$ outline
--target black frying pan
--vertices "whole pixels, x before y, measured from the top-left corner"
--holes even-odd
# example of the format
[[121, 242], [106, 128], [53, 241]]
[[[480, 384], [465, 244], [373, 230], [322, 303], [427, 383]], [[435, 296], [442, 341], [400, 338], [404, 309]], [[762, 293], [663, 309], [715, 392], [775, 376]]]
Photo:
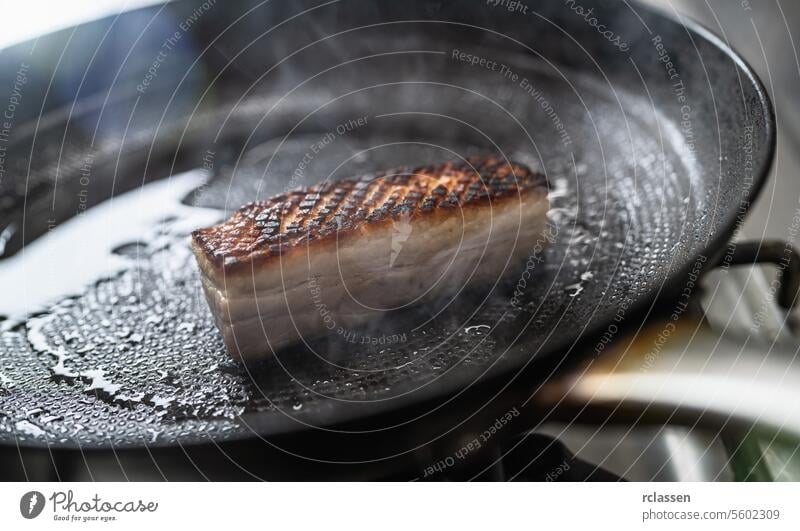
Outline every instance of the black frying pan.
[[[714, 263], [764, 181], [775, 149], [774, 119], [766, 94], [749, 67], [715, 36], [697, 26], [626, 2], [583, 1], [582, 5], [552, 1], [510, 10], [480, 2], [340, 2], [203, 3], [184, 1], [143, 9], [60, 32], [2, 51], [0, 87], [13, 87], [21, 64], [27, 65], [21, 102], [15, 107], [1, 184], [0, 229], [7, 227], [2, 267], [23, 259], [20, 250], [77, 214], [109, 198], [194, 168], [206, 168], [209, 182], [187, 193], [183, 203], [227, 211], [287, 187], [402, 165], [414, 165], [492, 151], [545, 171], [553, 188], [552, 242], [540, 249], [528, 241], [533, 256], [522, 292], [510, 303], [528, 264], [509, 264], [505, 280], [463, 296], [457, 303], [389, 317], [353, 333], [376, 340], [356, 345], [340, 334], [281, 352], [266, 363], [245, 368], [229, 360], [200, 292], [193, 259], [186, 251], [181, 209], [167, 208], [160, 238], [148, 233], [113, 250], [128, 266], [27, 321], [8, 318], [0, 340], [0, 441], [7, 445], [122, 452], [143, 448], [182, 455], [204, 445], [216, 449], [244, 440], [281, 460], [293, 455], [309, 469], [323, 464], [386, 462], [429, 451], [448, 435], [478, 431], [515, 407], [525, 412], [525, 401], [557, 370], [594, 353], [608, 331], [642, 322], [657, 307], [676, 312], [689, 276]], [[333, 131], [336, 138], [296, 173], [311, 144]], [[367, 125], [338, 127], [366, 115]], [[94, 237], [87, 231], [75, 254]]]

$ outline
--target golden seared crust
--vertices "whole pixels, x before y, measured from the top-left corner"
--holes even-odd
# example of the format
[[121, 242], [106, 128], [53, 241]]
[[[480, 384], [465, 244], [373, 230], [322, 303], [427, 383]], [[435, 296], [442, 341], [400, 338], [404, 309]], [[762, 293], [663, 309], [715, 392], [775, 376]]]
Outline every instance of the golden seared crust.
[[492, 156], [470, 158], [465, 162], [448, 162], [412, 169], [400, 168], [358, 178], [323, 183], [277, 195], [269, 199], [244, 205], [227, 220], [215, 226], [197, 230], [192, 233], [193, 247], [214, 269], [228, 273], [257, 262], [265, 262], [299, 246], [312, 246], [363, 231], [401, 217], [411, 220], [428, 215], [459, 215], [459, 209], [470, 206], [489, 205], [497, 206], [504, 198], [520, 197], [532, 193], [546, 194], [547, 184], [545, 177], [522, 165]]

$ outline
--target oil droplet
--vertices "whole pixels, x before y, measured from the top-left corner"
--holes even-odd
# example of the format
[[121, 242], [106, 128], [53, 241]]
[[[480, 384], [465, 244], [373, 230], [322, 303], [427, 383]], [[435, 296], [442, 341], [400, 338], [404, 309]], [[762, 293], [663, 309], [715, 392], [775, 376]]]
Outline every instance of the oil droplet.
[[482, 336], [486, 334], [491, 329], [491, 325], [480, 324], [482, 325], [476, 325], [467, 327], [463, 330], [467, 334], [475, 336]]
[[106, 376], [104, 370], [100, 369], [95, 369], [91, 370], [81, 372], [81, 377], [90, 379], [90, 384], [83, 390], [86, 392], [98, 391], [113, 396], [121, 389], [120, 385], [112, 383]]
[[174, 397], [170, 397], [166, 398], [154, 395], [148, 401], [151, 405], [157, 409], [166, 409], [175, 399]]
[[571, 297], [575, 297], [579, 295], [584, 289], [583, 285], [580, 283], [576, 283], [565, 287], [565, 290], [574, 290], [574, 292], [570, 293], [569, 296]]
[[45, 435], [45, 431], [40, 428], [36, 425], [31, 422], [26, 420], [16, 422], [15, 427], [21, 434], [30, 436], [35, 437], [41, 437]]

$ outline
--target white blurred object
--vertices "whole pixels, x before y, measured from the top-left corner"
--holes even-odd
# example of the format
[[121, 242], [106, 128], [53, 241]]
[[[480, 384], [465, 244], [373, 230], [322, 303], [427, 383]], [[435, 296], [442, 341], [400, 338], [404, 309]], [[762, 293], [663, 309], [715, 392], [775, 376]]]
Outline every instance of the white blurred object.
[[31, 0], [19, 1], [5, 0], [0, 3], [0, 8], [5, 22], [3, 30], [0, 34], [0, 49], [55, 31], [149, 5], [160, 3], [156, 0], [110, 0], [82, 1], [72, 0], [64, 1], [42, 0]]

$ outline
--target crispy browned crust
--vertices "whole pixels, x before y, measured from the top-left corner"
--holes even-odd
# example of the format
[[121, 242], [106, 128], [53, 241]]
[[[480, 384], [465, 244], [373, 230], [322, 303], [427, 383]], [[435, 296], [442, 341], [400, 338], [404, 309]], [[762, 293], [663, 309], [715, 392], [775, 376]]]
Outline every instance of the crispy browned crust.
[[525, 196], [531, 193], [547, 194], [546, 177], [520, 164], [506, 161], [495, 156], [469, 158], [466, 162], [448, 162], [412, 169], [400, 168], [358, 178], [327, 182], [277, 195], [269, 199], [244, 205], [227, 220], [215, 226], [196, 230], [192, 233], [194, 249], [217, 271], [229, 273], [266, 262], [299, 246], [316, 246], [373, 228], [401, 217], [411, 220], [430, 215], [458, 215], [461, 208], [484, 205], [496, 206], [505, 199]]

